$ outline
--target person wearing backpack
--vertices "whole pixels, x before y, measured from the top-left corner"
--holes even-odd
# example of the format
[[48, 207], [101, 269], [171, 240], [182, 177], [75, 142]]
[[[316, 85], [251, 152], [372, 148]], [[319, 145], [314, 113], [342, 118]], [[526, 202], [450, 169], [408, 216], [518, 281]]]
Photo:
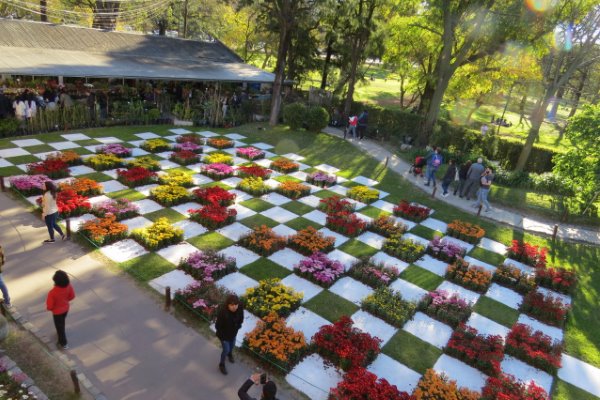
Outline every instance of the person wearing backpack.
[[429, 186], [432, 180], [434, 188], [436, 186], [436, 182], [435, 175], [437, 171], [443, 162], [443, 158], [440, 152], [440, 148], [434, 147], [433, 151], [427, 157], [427, 181], [424, 186]]

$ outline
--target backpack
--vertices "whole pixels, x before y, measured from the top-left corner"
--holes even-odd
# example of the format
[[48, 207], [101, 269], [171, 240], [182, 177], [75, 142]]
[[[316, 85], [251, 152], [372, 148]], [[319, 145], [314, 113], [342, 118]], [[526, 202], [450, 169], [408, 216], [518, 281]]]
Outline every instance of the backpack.
[[439, 154], [435, 154], [432, 159], [432, 164], [434, 167], [438, 167], [440, 166], [442, 162], [442, 158]]

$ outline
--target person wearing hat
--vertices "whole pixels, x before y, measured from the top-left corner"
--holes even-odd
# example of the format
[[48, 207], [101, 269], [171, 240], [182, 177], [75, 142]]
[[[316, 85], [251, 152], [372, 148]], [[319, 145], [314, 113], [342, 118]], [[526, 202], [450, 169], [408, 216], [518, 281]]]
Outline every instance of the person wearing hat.
[[255, 373], [248, 378], [240, 388], [238, 391], [238, 395], [240, 400], [256, 400], [247, 393], [250, 387], [254, 385], [263, 384], [261, 400], [276, 400], [277, 387], [273, 381], [268, 380], [264, 383], [261, 382], [261, 373]]

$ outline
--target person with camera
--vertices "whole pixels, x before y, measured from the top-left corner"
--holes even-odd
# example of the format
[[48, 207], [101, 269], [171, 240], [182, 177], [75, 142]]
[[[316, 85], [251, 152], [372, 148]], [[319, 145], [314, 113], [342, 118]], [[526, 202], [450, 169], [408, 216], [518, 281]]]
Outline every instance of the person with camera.
[[491, 167], [487, 167], [481, 176], [480, 181], [480, 186], [478, 194], [477, 201], [471, 206], [476, 208], [481, 205], [485, 205], [485, 212], [491, 211], [490, 205], [487, 199], [489, 194], [490, 189], [493, 179], [493, 171]]
[[250, 388], [254, 385], [258, 385], [259, 384], [263, 385], [262, 390], [261, 400], [276, 400], [277, 387], [273, 381], [268, 380], [266, 373], [255, 373], [248, 378], [240, 388], [238, 391], [238, 395], [240, 400], [256, 400], [247, 393]]

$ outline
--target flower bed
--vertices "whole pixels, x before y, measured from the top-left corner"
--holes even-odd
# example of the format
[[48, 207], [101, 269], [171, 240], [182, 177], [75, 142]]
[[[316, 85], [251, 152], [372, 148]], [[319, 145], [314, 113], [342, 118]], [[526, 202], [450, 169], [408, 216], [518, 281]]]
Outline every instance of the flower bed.
[[206, 319], [210, 321], [215, 321], [218, 313], [219, 308], [225, 301], [230, 292], [221, 287], [209, 282], [194, 282], [181, 291], [177, 291], [175, 295], [176, 304], [183, 304], [194, 312], [199, 314]]
[[504, 264], [498, 266], [493, 275], [493, 281], [501, 285], [517, 291], [518, 293], [525, 294], [536, 288], [535, 279], [532, 275], [522, 271], [517, 267], [511, 264], [505, 265]]
[[43, 161], [27, 164], [27, 173], [30, 175], [45, 175], [51, 179], [56, 179], [63, 178], [69, 176], [69, 171], [67, 163], [61, 160], [55, 159], [48, 159]]
[[330, 389], [329, 400], [350, 399], [387, 400], [415, 400], [415, 397], [405, 392], [400, 392], [395, 385], [391, 385], [386, 379], [380, 378], [363, 368], [355, 368], [344, 375], [344, 379], [334, 388]]
[[522, 312], [547, 324], [559, 327], [563, 327], [567, 314], [570, 309], [570, 306], [563, 303], [561, 299], [553, 296], [549, 294], [545, 295], [536, 291], [531, 291], [525, 295], [519, 309]]
[[234, 173], [234, 169], [230, 165], [219, 163], [212, 163], [214, 164], [202, 165], [201, 168], [201, 173], [207, 176], [212, 179], [217, 180], [226, 179], [224, 178], [232, 177]]
[[97, 154], [85, 159], [84, 163], [97, 171], [101, 171], [113, 169], [123, 166], [123, 160], [117, 156], [113, 154]]
[[118, 143], [109, 144], [102, 146], [96, 147], [96, 154], [111, 154], [121, 158], [130, 157], [132, 154], [132, 150]]
[[403, 199], [398, 205], [394, 206], [393, 212], [395, 216], [401, 217], [418, 223], [429, 217], [431, 209], [427, 207], [409, 203]]
[[412, 318], [416, 310], [416, 304], [411, 302], [406, 301], [402, 298], [401, 294], [387, 287], [380, 287], [371, 294], [362, 300], [361, 306], [364, 310], [382, 319], [392, 325], [401, 328], [406, 322]]
[[382, 247], [382, 250], [392, 256], [399, 258], [406, 262], [411, 263], [422, 257], [425, 253], [425, 246], [417, 242], [410, 239], [404, 239], [400, 236], [392, 236], [385, 241]]
[[325, 288], [329, 288], [337, 279], [341, 277], [345, 270], [343, 265], [338, 261], [329, 259], [326, 254], [319, 252], [315, 252], [310, 256], [300, 261], [294, 268], [295, 273]]
[[213, 251], [197, 251], [182, 259], [181, 260], [177, 268], [192, 276], [195, 280], [203, 283], [206, 282], [212, 282], [221, 278], [237, 270], [236, 265], [236, 260], [231, 257], [226, 257]]
[[456, 294], [451, 294], [443, 290], [437, 290], [428, 293], [418, 304], [418, 309], [433, 318], [449, 325], [455, 329], [462, 323], [467, 321], [472, 311], [471, 305]]
[[563, 268], [550, 268], [545, 269], [541, 268], [536, 269], [535, 278], [538, 285], [551, 289], [564, 294], [573, 294], [575, 288], [577, 283], [577, 276], [575, 271], [570, 271]]
[[462, 258], [466, 254], [466, 250], [460, 246], [448, 241], [443, 240], [439, 236], [435, 236], [429, 243], [427, 247], [427, 253], [438, 259], [442, 261], [449, 262], [454, 262], [458, 257]]
[[191, 175], [183, 171], [176, 169], [168, 169], [165, 174], [159, 176], [159, 182], [164, 185], [179, 186], [188, 188], [193, 186], [193, 179]]
[[182, 142], [175, 144], [174, 149], [177, 151], [188, 151], [196, 154], [200, 154], [203, 152], [203, 148], [200, 144], [189, 141], [184, 141], [186, 142]]
[[45, 175], [22, 175], [18, 176], [13, 176], [9, 178], [9, 182], [12, 189], [20, 192], [23, 196], [27, 196], [40, 195], [44, 193], [45, 187], [45, 182], [52, 180]]
[[46, 155], [45, 160], [59, 160], [65, 162], [68, 166], [72, 166], [81, 165], [83, 161], [80, 155], [74, 151], [70, 150], [64, 150], [64, 151], [48, 154]]
[[211, 186], [213, 187], [199, 188], [194, 190], [193, 195], [196, 201], [201, 204], [206, 205], [210, 204], [217, 205], [222, 207], [226, 207], [231, 205], [235, 202], [236, 194], [228, 191], [218, 186]]
[[367, 230], [368, 230], [381, 235], [387, 238], [394, 236], [400, 236], [407, 231], [407, 227], [403, 224], [397, 221], [391, 216], [386, 216], [382, 215], [371, 222], [367, 225]]
[[213, 153], [208, 154], [204, 157], [203, 162], [207, 164], [220, 164], [233, 165], [233, 158], [231, 155], [224, 153], [217, 152], [213, 152]]
[[128, 229], [127, 225], [117, 222], [114, 215], [110, 214], [105, 217], [97, 218], [85, 222], [78, 231], [81, 233], [97, 246], [102, 246], [110, 244], [126, 238]]
[[311, 173], [306, 177], [306, 182], [319, 187], [325, 188], [333, 186], [337, 184], [337, 176], [328, 174], [324, 172], [320, 171], [315, 172]]
[[191, 220], [199, 223], [208, 229], [213, 230], [232, 224], [235, 220], [238, 212], [234, 209], [220, 206], [212, 204], [208, 204], [199, 209], [190, 209], [189, 211]]
[[305, 256], [309, 256], [316, 252], [322, 252], [327, 253], [334, 250], [335, 238], [330, 236], [326, 237], [312, 226], [308, 226], [308, 227], [299, 231], [294, 235], [289, 238], [288, 246], [289, 246]]
[[293, 288], [283, 285], [280, 280], [276, 279], [260, 280], [258, 287], [248, 288], [242, 299], [248, 310], [261, 318], [266, 316], [273, 311], [280, 317], [284, 318], [288, 316], [300, 306], [303, 297], [302, 293], [295, 292]]
[[187, 150], [180, 150], [178, 151], [172, 152], [169, 158], [172, 161], [181, 165], [188, 165], [198, 163], [200, 162], [200, 156], [195, 152]]
[[513, 240], [511, 246], [507, 248], [507, 256], [513, 259], [536, 268], [546, 268], [546, 261], [547, 249], [544, 247], [541, 248], [538, 246], [516, 240]]
[[239, 244], [264, 257], [268, 257], [277, 251], [285, 248], [287, 242], [287, 238], [275, 234], [272, 229], [264, 225], [254, 228], [254, 230], [240, 238]]
[[219, 149], [224, 149], [234, 147], [234, 141], [229, 139], [223, 138], [210, 138], [208, 139], [207, 140], [207, 145]]
[[102, 194], [102, 187], [99, 183], [94, 180], [87, 178], [79, 177], [81, 178], [74, 178], [64, 182], [60, 183], [58, 189], [59, 191], [66, 190], [74, 190], [78, 194], [84, 196], [93, 196]]
[[547, 336], [540, 331], [533, 332], [531, 327], [518, 323], [513, 326], [506, 339], [506, 353], [511, 355], [539, 369], [546, 371], [552, 375], [556, 375], [557, 371], [561, 367], [562, 347], [560, 343], [552, 341], [551, 337]]
[[342, 316], [335, 324], [321, 326], [319, 330], [313, 337], [313, 342], [318, 353], [322, 355], [324, 358], [345, 371], [349, 371], [357, 367], [365, 367], [373, 361], [380, 352], [380, 348], [381, 340], [361, 331], [353, 326], [353, 321], [347, 316]]
[[95, 205], [92, 211], [96, 216], [100, 217], [104, 217], [110, 214], [114, 215], [117, 221], [132, 218], [139, 215], [139, 207], [126, 198], [122, 198], [118, 199], [107, 200], [101, 203]]
[[155, 160], [152, 156], [142, 156], [129, 161], [127, 163], [128, 168], [137, 167], [142, 167], [147, 169], [151, 171], [158, 171], [161, 169], [159, 161]]
[[299, 170], [300, 165], [293, 161], [284, 157], [281, 157], [274, 161], [270, 164], [270, 168], [274, 170], [284, 174], [288, 174]]
[[249, 194], [253, 196], [258, 197], [270, 192], [272, 190], [269, 186], [265, 184], [262, 178], [256, 177], [249, 177], [242, 179], [238, 184], [236, 188]]
[[[56, 199], [59, 215], [62, 218], [69, 218], [83, 215], [91, 210], [91, 204], [86, 196], [81, 196], [71, 189], [67, 189], [57, 193]], [[41, 206], [41, 197], [35, 201]]]
[[131, 188], [135, 187], [140, 186], [151, 184], [156, 182], [158, 177], [157, 173], [143, 167], [135, 166], [137, 167], [132, 167], [127, 170], [117, 169], [117, 180], [123, 184]]
[[477, 225], [462, 221], [458, 220], [455, 220], [447, 225], [447, 229], [446, 234], [450, 236], [454, 237], [472, 244], [478, 244], [480, 240], [484, 237], [485, 233], [484, 229]]
[[258, 322], [255, 328], [244, 337], [243, 346], [249, 349], [253, 355], [257, 355], [259, 360], [268, 364], [274, 364], [288, 371], [292, 369], [300, 360], [307, 350], [307, 347], [304, 335], [301, 331], [296, 331], [287, 325], [285, 320], [279, 317], [276, 312], [271, 312]]
[[490, 376], [497, 376], [501, 371], [501, 362], [504, 356], [504, 349], [503, 340], [500, 335], [479, 335], [476, 329], [461, 324], [453, 333], [444, 350], [448, 354], [460, 360]]
[[369, 259], [361, 259], [353, 265], [348, 272], [350, 276], [374, 288], [384, 287], [389, 285], [393, 281], [398, 278], [400, 271], [395, 267], [386, 267], [383, 263], [375, 264]]
[[183, 230], [172, 226], [167, 218], [161, 217], [156, 220], [151, 226], [144, 228], [134, 229], [130, 236], [147, 249], [152, 251], [156, 251], [168, 246], [179, 243], [183, 240]]
[[468, 265], [470, 264], [461, 258], [457, 258], [452, 264], [448, 265], [445, 276], [446, 279], [471, 290], [481, 293], [485, 293], [491, 284], [492, 278], [492, 273], [482, 267], [474, 265]]
[[150, 198], [154, 200], [160, 204], [165, 207], [169, 207], [187, 202], [191, 196], [188, 192], [184, 187], [180, 186], [165, 185], [161, 185], [151, 189], [150, 194]]
[[359, 218], [356, 214], [345, 211], [328, 214], [326, 218], [326, 227], [333, 231], [338, 232], [346, 236], [352, 237], [356, 237], [366, 230], [367, 226], [367, 222]]
[[262, 167], [256, 164], [253, 164], [245, 166], [239, 166], [237, 170], [237, 176], [241, 178], [254, 177], [265, 179], [269, 179], [272, 173], [272, 170]]
[[178, 136], [177, 135], [176, 141], [178, 144], [191, 143], [198, 145], [202, 145], [204, 142], [203, 138], [202, 138], [196, 134], [192, 133], [187, 133], [189, 134], [185, 134]]
[[366, 186], [355, 186], [348, 189], [346, 194], [349, 198], [368, 204], [372, 203], [379, 200], [380, 191], [370, 188]]
[[147, 140], [140, 145], [140, 148], [151, 153], [158, 153], [168, 151], [171, 149], [170, 143], [163, 139], [157, 138], [153, 139]]
[[[438, 374], [432, 369], [428, 369], [423, 377], [420, 379], [414, 392], [415, 400], [480, 400], [480, 394], [477, 392], [468, 390], [467, 388], [459, 388], [454, 380], [450, 380], [445, 374]], [[501, 400], [501, 398], [495, 399], [496, 400]]]
[[339, 196], [335, 195], [321, 200], [319, 202], [318, 209], [322, 211], [327, 214], [332, 214], [340, 212], [345, 212], [352, 213], [355, 209], [355, 205], [347, 200], [343, 199]]
[[482, 390], [481, 400], [549, 400], [550, 398], [545, 391], [545, 390], [538, 386], [532, 381], [527, 384], [521, 381], [519, 381], [512, 375], [501, 374], [497, 377], [488, 377], [485, 385]]
[[250, 160], [254, 160], [261, 159], [265, 157], [265, 152], [259, 149], [252, 147], [241, 147], [236, 149], [236, 155], [242, 158], [244, 158]]
[[281, 194], [291, 199], [297, 199], [309, 195], [312, 189], [308, 186], [297, 182], [291, 181], [285, 181], [280, 184], [275, 190], [276, 192]]

